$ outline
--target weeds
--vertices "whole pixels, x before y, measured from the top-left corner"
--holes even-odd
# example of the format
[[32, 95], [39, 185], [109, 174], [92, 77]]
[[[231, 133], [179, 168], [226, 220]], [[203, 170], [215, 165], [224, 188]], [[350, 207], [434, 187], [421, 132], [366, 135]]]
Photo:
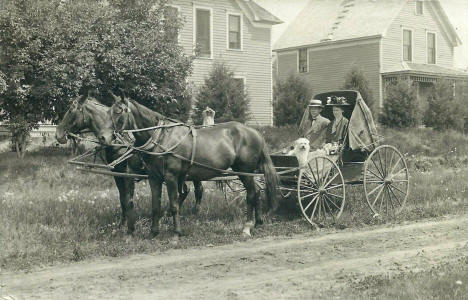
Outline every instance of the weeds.
[[[172, 226], [172, 218], [163, 216], [160, 236], [152, 240], [150, 234], [150, 191], [147, 183], [143, 181], [136, 184], [135, 201], [139, 217], [134, 236], [127, 236], [126, 229], [119, 226], [121, 213], [117, 190], [111, 177], [80, 173], [66, 163], [68, 156], [61, 150], [48, 150], [28, 154], [24, 160], [18, 160], [13, 152], [0, 154], [0, 267], [8, 270], [25, 269], [62, 262], [77, 261], [98, 256], [122, 256], [137, 253], [153, 253], [173, 247], [169, 242]], [[407, 134], [415, 136], [402, 141], [404, 135], [387, 129], [385, 133], [393, 137], [392, 141], [411, 159], [411, 179], [410, 196], [402, 213], [396, 217], [395, 223], [453, 214], [467, 213], [468, 203], [466, 184], [467, 173], [466, 160], [457, 159], [466, 155], [467, 139], [459, 134], [452, 137], [433, 136], [433, 146], [445, 150], [457, 148], [445, 156], [437, 154], [435, 150], [417, 147], [417, 130]], [[186, 247], [224, 244], [243, 240], [241, 232], [245, 216], [245, 201], [230, 201], [211, 183], [204, 183], [205, 191], [199, 215], [193, 215], [194, 197], [191, 192], [181, 211], [181, 224], [185, 235], [178, 247]], [[286, 236], [299, 233], [315, 234], [310, 225], [303, 219], [294, 199], [284, 201], [280, 213], [266, 217], [265, 224], [254, 231], [254, 239], [269, 236]], [[361, 186], [347, 186], [345, 209], [338, 223], [327, 222], [326, 227], [341, 229], [348, 227], [365, 227], [383, 222], [373, 218], [365, 200]], [[270, 145], [289, 140], [291, 128], [273, 129], [267, 128], [264, 133]], [[163, 206], [167, 207], [167, 196], [163, 192]], [[423, 135], [429, 139], [429, 133], [423, 130]], [[434, 168], [435, 164], [444, 167]]]

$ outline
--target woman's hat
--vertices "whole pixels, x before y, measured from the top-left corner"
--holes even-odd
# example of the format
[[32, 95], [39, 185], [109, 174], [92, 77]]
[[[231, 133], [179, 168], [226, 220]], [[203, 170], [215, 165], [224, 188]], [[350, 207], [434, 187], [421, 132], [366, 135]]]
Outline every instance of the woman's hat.
[[341, 97], [331, 96], [332, 97], [328, 97], [327, 101], [327, 105], [330, 106], [347, 106], [351, 105], [347, 102], [345, 97]]
[[309, 102], [308, 106], [319, 107], [323, 107], [322, 101], [317, 99], [311, 99]]

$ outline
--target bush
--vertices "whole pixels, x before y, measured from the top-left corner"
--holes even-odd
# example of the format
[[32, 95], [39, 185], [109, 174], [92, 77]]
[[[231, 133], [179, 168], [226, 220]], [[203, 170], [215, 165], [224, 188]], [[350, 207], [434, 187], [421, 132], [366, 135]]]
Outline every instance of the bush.
[[415, 127], [419, 122], [419, 107], [417, 101], [417, 97], [416, 90], [411, 81], [403, 80], [399, 80], [386, 86], [386, 96], [385, 98], [382, 112], [380, 116], [380, 122], [385, 126], [397, 128], [402, 128]]
[[195, 124], [202, 124], [202, 111], [208, 106], [216, 112], [215, 119], [216, 123], [231, 121], [246, 122], [249, 116], [248, 112], [249, 98], [247, 92], [241, 86], [228, 66], [219, 62], [214, 64], [212, 71], [206, 79], [203, 86], [201, 86], [196, 96], [196, 102], [192, 117]]
[[346, 89], [355, 90], [359, 91], [362, 97], [375, 116], [378, 108], [375, 102], [372, 91], [369, 86], [369, 83], [362, 70], [358, 66], [353, 66], [351, 70], [346, 74], [345, 82], [343, 88]]
[[308, 83], [304, 79], [297, 75], [292, 74], [285, 81], [278, 81], [273, 90], [274, 118], [274, 122], [275, 126], [296, 125], [300, 122], [307, 102], [312, 96], [312, 90]]
[[428, 105], [424, 115], [424, 124], [437, 130], [455, 129], [456, 130], [462, 131], [464, 127], [464, 118], [466, 113], [466, 109], [463, 104], [463, 99], [460, 97], [454, 97], [451, 84], [445, 80], [441, 80], [434, 85], [427, 99]]

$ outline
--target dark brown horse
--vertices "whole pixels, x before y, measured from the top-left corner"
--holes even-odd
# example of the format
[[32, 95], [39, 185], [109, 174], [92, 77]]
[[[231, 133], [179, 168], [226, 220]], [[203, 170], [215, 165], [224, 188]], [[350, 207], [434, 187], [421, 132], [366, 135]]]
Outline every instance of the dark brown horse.
[[[57, 127], [56, 132], [56, 138], [58, 142], [63, 144], [67, 142], [67, 133], [77, 134], [85, 130], [90, 130], [100, 141], [104, 140], [104, 130], [112, 130], [112, 125], [108, 113], [109, 107], [103, 105], [93, 98], [84, 96], [73, 101], [72, 104]], [[122, 226], [127, 220], [128, 231], [133, 233], [135, 220], [134, 204], [133, 200], [135, 183], [133, 179], [126, 178], [115, 176], [114, 179], [118, 189], [122, 212], [121, 222]], [[126, 173], [147, 174], [140, 159], [136, 156], [133, 156], [128, 159], [116, 165], [113, 170], [115, 172]], [[105, 148], [105, 158], [108, 163], [112, 162], [121, 156], [126, 150], [120, 147], [110, 146]], [[200, 181], [194, 181], [196, 203], [194, 210], [198, 212], [203, 193], [203, 187]], [[184, 185], [182, 192], [179, 196], [179, 201], [181, 206], [188, 194], [188, 187]]]
[[[89, 99], [85, 96], [73, 101], [72, 104], [57, 127], [56, 132], [56, 138], [59, 143], [65, 144], [67, 141], [67, 134], [70, 133], [78, 134], [84, 130], [91, 130], [99, 140], [105, 140], [104, 135], [104, 130], [110, 128], [112, 124], [108, 116], [109, 107], [102, 105], [93, 99]], [[121, 223], [123, 225], [127, 221], [129, 231], [134, 231], [135, 215], [127, 212], [133, 208], [134, 180], [121, 177], [113, 177], [119, 191], [120, 200], [122, 212]], [[137, 158], [131, 157], [130, 159], [115, 166], [114, 172], [126, 173], [130, 164], [133, 172], [141, 173], [142, 166], [141, 161]], [[108, 163], [112, 162], [124, 153], [125, 149], [117, 147], [106, 147], [105, 152], [105, 158]]]
[[[143, 146], [147, 152], [141, 155], [148, 171], [150, 187], [152, 194], [152, 222], [151, 231], [154, 236], [158, 234], [162, 215], [161, 204], [162, 183], [166, 183], [174, 225], [174, 238], [177, 239], [181, 233], [179, 214], [178, 195], [185, 180], [207, 180], [220, 174], [215, 169], [226, 170], [230, 168], [237, 172], [253, 173], [259, 170], [265, 175], [266, 193], [271, 208], [275, 206], [278, 181], [278, 177], [269, 155], [266, 151], [265, 143], [261, 135], [255, 130], [237, 122], [222, 123], [212, 127], [197, 129], [193, 131], [191, 127], [184, 125], [172, 126], [178, 122], [170, 119], [131, 100], [114, 97], [115, 101], [109, 112], [115, 130], [120, 131], [124, 129], [141, 129], [163, 124], [168, 127], [161, 129], [134, 132], [135, 146]], [[255, 218], [256, 224], [262, 224], [261, 201], [253, 176], [241, 175], [240, 179], [247, 191], [247, 221], [244, 228], [244, 233], [250, 236], [250, 229], [254, 224], [253, 211], [255, 211]], [[107, 144], [111, 144], [113, 140], [109, 139], [111, 131], [103, 135]], [[163, 155], [153, 155], [148, 153], [164, 152], [169, 149], [173, 152]], [[192, 137], [196, 134], [196, 142]]]

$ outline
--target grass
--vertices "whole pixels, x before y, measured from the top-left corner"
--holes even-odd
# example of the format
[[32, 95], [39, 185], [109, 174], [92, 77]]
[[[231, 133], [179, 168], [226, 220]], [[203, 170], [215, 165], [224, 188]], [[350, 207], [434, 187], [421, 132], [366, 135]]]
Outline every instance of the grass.
[[434, 266], [429, 270], [413, 273], [403, 273], [392, 276], [385, 275], [369, 276], [357, 282], [351, 282], [350, 287], [343, 291], [335, 292], [329, 291], [335, 295], [329, 295], [331, 299], [347, 299], [351, 300], [364, 299], [397, 300], [441, 300], [445, 299], [461, 300], [468, 299], [468, 257], [460, 257], [456, 263], [448, 263]]
[[[212, 183], [205, 183], [205, 192], [199, 216], [192, 214], [194, 200], [192, 192], [181, 211], [181, 222], [185, 235], [177, 247], [169, 243], [172, 224], [172, 218], [164, 217], [162, 221], [161, 235], [156, 239], [151, 239], [149, 230], [150, 192], [146, 182], [137, 183], [135, 199], [139, 216], [134, 237], [127, 236], [125, 228], [119, 227], [120, 207], [117, 190], [111, 177], [80, 173], [65, 163], [69, 156], [63, 150], [51, 148], [28, 154], [24, 160], [18, 160], [14, 153], [0, 153], [0, 268], [7, 270], [25, 270], [41, 266], [80, 260], [100, 256], [121, 256], [137, 253], [153, 253], [175, 247], [180, 248], [207, 245], [219, 245], [244, 240], [241, 231], [244, 221], [245, 202], [241, 199], [235, 202], [231, 196], [228, 200]], [[412, 168], [411, 193], [405, 208], [395, 221], [400, 222], [441, 216], [449, 214], [465, 214], [468, 210], [468, 192], [465, 188], [468, 168], [445, 168], [433, 173]], [[295, 203], [285, 201], [278, 215], [267, 217], [265, 225], [255, 230], [254, 238], [273, 236], [288, 236], [299, 233], [314, 233], [309, 225], [302, 217]], [[348, 186], [346, 207], [338, 224], [326, 223], [329, 228], [364, 227], [384, 222], [373, 218], [363, 196], [362, 186]], [[167, 197], [163, 193], [163, 205], [167, 207]]]

